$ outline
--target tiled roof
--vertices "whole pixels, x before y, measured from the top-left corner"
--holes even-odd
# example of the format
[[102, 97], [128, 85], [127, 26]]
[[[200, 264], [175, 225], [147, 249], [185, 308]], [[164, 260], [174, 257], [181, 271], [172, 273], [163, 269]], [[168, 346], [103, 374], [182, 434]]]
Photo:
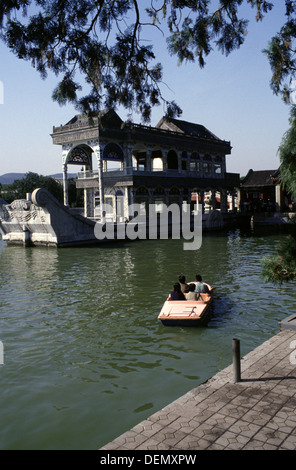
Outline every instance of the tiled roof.
[[163, 117], [155, 127], [181, 133], [192, 136], [215, 140], [220, 140], [219, 138], [202, 125], [176, 119]]
[[242, 179], [241, 186], [244, 187], [266, 186], [270, 186], [275, 184], [277, 179], [278, 179], [279, 173], [278, 175], [278, 170], [264, 170], [254, 171], [251, 169], [246, 176]]

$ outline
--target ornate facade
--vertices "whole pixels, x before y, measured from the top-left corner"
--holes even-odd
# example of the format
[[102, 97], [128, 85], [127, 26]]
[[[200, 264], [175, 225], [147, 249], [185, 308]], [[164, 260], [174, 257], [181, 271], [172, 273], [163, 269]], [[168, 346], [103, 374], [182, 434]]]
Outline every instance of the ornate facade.
[[54, 144], [62, 145], [64, 204], [68, 205], [67, 180], [68, 165], [80, 165], [76, 186], [84, 190], [84, 216], [91, 218], [102, 218], [102, 201], [106, 202], [112, 213], [107, 214], [115, 220], [123, 221], [129, 219], [129, 206], [133, 203], [140, 203], [147, 211], [149, 204], [193, 203], [197, 201], [204, 206], [204, 196], [206, 192], [212, 194], [211, 201], [213, 210], [218, 200], [221, 212], [227, 212], [227, 195], [233, 195], [239, 185], [239, 174], [226, 173], [226, 156], [232, 152], [230, 142], [219, 139], [202, 125], [175, 119], [162, 118], [155, 127], [145, 126], [123, 121], [113, 110], [103, 111], [90, 122], [87, 117], [77, 116], [65, 125], [53, 128], [52, 138]]

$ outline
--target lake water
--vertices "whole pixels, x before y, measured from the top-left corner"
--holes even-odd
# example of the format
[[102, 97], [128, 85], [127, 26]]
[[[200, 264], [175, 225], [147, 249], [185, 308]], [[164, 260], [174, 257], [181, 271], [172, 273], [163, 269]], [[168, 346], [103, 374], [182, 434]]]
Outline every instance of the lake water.
[[[245, 354], [279, 331], [278, 322], [296, 311], [295, 282], [278, 288], [262, 280], [260, 261], [262, 256], [275, 254], [276, 245], [283, 235], [247, 235], [235, 230], [226, 234], [204, 234], [201, 250], [195, 251], [183, 251], [183, 240], [151, 240], [93, 248], [28, 248], [8, 246], [0, 239], [0, 283], [1, 287], [0, 322], [0, 339], [4, 347], [4, 364], [0, 366], [1, 403], [0, 408], [0, 449], [98, 449], [169, 403], [203, 382], [232, 362], [232, 337], [241, 339], [241, 355]], [[181, 272], [185, 274], [188, 281], [193, 279], [195, 274], [201, 273], [205, 281], [217, 286], [214, 303], [214, 314], [208, 325], [202, 328], [165, 327], [156, 318], [168, 292]]]

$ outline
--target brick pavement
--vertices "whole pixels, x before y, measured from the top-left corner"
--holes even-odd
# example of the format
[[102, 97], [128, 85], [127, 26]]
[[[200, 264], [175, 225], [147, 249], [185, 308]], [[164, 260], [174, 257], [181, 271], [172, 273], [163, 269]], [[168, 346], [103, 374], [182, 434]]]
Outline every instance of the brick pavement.
[[296, 367], [293, 354], [296, 350], [291, 347], [291, 342], [296, 339], [296, 330], [284, 329], [279, 333], [245, 356], [241, 361], [241, 381], [234, 384], [233, 364], [226, 368], [205, 383], [198, 386], [103, 447], [100, 450], [203, 450], [296, 450]]

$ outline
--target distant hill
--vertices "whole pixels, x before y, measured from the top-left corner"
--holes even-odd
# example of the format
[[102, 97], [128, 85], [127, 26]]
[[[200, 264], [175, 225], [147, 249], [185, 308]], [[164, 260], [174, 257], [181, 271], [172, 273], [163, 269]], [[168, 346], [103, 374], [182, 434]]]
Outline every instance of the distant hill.
[[[63, 174], [61, 173], [56, 173], [58, 174], [47, 175], [52, 177], [54, 178], [63, 180], [61, 179], [63, 179]], [[68, 179], [75, 178], [77, 177], [77, 173], [68, 173], [67, 176]]]
[[26, 175], [23, 173], [6, 173], [8, 174], [1, 175], [0, 178], [0, 183], [5, 184], [12, 184], [15, 180], [20, 179], [21, 179]]
[[[7, 173], [3, 175], [0, 175], [0, 183], [3, 184], [12, 184], [15, 180], [22, 179], [24, 176], [25, 178], [26, 173]], [[49, 176], [50, 176], [57, 179], [62, 179], [63, 177], [62, 173], [56, 173], [58, 174], [48, 175]], [[68, 179], [71, 178], [76, 178], [77, 174], [75, 173], [76, 174], [68, 174]]]

